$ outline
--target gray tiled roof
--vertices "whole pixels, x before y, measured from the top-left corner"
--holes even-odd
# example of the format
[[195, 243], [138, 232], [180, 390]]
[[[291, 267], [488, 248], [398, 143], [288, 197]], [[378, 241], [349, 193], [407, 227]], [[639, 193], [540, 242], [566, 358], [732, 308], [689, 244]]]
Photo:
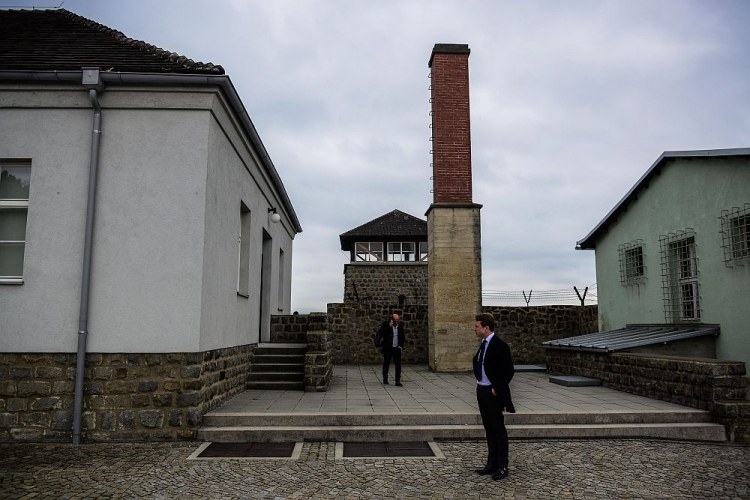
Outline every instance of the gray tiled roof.
[[370, 237], [386, 238], [399, 237], [427, 237], [427, 223], [423, 220], [396, 209], [392, 211], [344, 233], [339, 238]]
[[0, 10], [0, 70], [79, 70], [83, 67], [99, 67], [101, 71], [224, 75], [224, 70], [221, 66], [210, 63], [196, 62], [184, 56], [164, 50], [142, 41], [129, 38], [122, 33], [63, 9], [37, 10]]
[[697, 324], [693, 325], [661, 324], [655, 325], [648, 324], [644, 325], [628, 325], [624, 328], [605, 332], [600, 332], [544, 342], [543, 347], [553, 349], [596, 352], [613, 352], [626, 349], [675, 341], [709, 335], [718, 335], [720, 330], [718, 325]]

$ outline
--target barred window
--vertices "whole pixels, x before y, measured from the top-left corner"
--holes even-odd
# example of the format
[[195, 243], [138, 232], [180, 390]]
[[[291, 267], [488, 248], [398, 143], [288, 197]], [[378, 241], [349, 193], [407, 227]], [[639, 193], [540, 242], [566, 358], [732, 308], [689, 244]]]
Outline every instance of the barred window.
[[662, 283], [665, 317], [666, 322], [694, 321], [700, 319], [700, 311], [698, 277], [698, 260], [696, 250], [695, 234], [691, 228], [684, 231], [679, 231], [659, 238], [662, 264]]
[[727, 267], [731, 267], [737, 264], [743, 264], [747, 263], [750, 252], [750, 203], [744, 205], [744, 208], [734, 207], [730, 210], [723, 210], [720, 217], [721, 224], [722, 246], [724, 253], [724, 262]]
[[644, 245], [641, 239], [627, 244], [623, 244], [618, 247], [620, 270], [620, 277], [621, 284], [625, 286], [640, 283], [645, 281]]

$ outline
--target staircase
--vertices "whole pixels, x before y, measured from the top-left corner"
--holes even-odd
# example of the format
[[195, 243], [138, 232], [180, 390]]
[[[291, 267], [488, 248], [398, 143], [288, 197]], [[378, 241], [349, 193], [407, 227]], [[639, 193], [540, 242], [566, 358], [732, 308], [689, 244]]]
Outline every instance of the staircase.
[[307, 344], [301, 343], [259, 343], [254, 351], [246, 384], [246, 389], [251, 390], [304, 390], [304, 370], [305, 354], [307, 350]]
[[[343, 413], [251, 413], [223, 412], [219, 409], [206, 415], [198, 436], [201, 440], [215, 442], [355, 441], [362, 442], [460, 440], [486, 439], [479, 413]], [[687, 409], [675, 411], [624, 411], [580, 413], [527, 413], [505, 414], [510, 439], [613, 438], [649, 438], [721, 442], [726, 440], [724, 426], [711, 422], [711, 414], [702, 410]]]

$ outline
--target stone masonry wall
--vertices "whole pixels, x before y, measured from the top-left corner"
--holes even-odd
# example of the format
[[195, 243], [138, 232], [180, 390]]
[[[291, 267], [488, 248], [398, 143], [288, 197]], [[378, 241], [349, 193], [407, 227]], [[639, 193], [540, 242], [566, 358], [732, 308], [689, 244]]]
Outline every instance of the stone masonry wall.
[[497, 325], [496, 329], [511, 348], [512, 356], [515, 364], [544, 364], [546, 360], [545, 349], [540, 345], [546, 341], [598, 332], [598, 325], [597, 306], [550, 305], [529, 307], [487, 306], [482, 307], [483, 312], [489, 312], [495, 317]]
[[[334, 362], [341, 364], [369, 364], [382, 362], [382, 354], [374, 346], [375, 333], [383, 321], [394, 312], [400, 314], [406, 330], [406, 343], [403, 355], [403, 363], [422, 364], [427, 363], [428, 336], [427, 305], [417, 305], [404, 307], [359, 303], [328, 303], [329, 330], [333, 338]], [[545, 355], [541, 343], [548, 340], [563, 338], [597, 331], [597, 306], [540, 306], [536, 307], [484, 307], [483, 311], [492, 313], [496, 318], [500, 334], [511, 346], [514, 362], [518, 364], [545, 364]], [[280, 335], [291, 335], [293, 329], [306, 330], [307, 315], [290, 316], [286, 323], [272, 324], [272, 330]]]
[[750, 404], [745, 376], [746, 368], [744, 363], [697, 358], [630, 354], [608, 354], [547, 349], [547, 368], [550, 373], [585, 376], [600, 379], [603, 385], [619, 390], [712, 412], [715, 421], [725, 424], [730, 441], [750, 443]]
[[405, 343], [402, 355], [402, 364], [427, 364], [427, 305], [417, 305], [393, 306], [361, 303], [328, 304], [328, 316], [329, 330], [333, 337], [334, 362], [341, 364], [363, 364], [382, 363], [382, 354], [374, 345], [375, 334], [382, 323], [393, 313], [399, 314], [405, 328]]
[[[82, 428], [84, 441], [137, 441], [186, 439], [193, 438], [204, 414], [244, 389], [253, 346], [248, 345], [195, 353], [129, 354], [89, 353], [86, 358]], [[0, 353], [0, 441], [72, 441], [72, 430], [76, 355], [72, 353], [52, 354], [20, 354]]]
[[310, 315], [309, 328], [307, 334], [307, 351], [305, 357], [305, 373], [304, 386], [306, 392], [322, 392], [326, 391], [330, 383], [333, 371], [333, 337], [328, 328], [327, 315]]
[[[345, 264], [344, 269], [344, 302], [358, 302], [374, 304], [399, 304], [399, 296], [404, 295], [406, 305], [427, 304], [428, 293], [427, 282], [427, 262], [421, 262], [404, 263], [361, 263]], [[355, 283], [357, 292], [355, 293]]]

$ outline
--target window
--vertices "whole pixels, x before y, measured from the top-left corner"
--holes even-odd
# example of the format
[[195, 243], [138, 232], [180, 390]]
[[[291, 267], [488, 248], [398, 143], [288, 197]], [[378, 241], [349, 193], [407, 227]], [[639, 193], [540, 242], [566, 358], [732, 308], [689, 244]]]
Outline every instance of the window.
[[700, 319], [698, 272], [695, 237], [691, 229], [683, 232], [660, 237], [662, 260], [663, 291], [665, 308], [665, 318], [668, 322], [691, 321]]
[[283, 311], [284, 297], [284, 285], [285, 261], [284, 263], [285, 257], [283, 249], [279, 249], [278, 279], [278, 287], [277, 308], [279, 311]]
[[746, 263], [750, 254], [750, 203], [744, 205], [744, 208], [734, 207], [731, 211], [727, 210], [722, 211], [721, 222], [722, 246], [724, 250], [724, 262], [727, 267], [731, 267], [736, 264]]
[[30, 176], [30, 164], [21, 162], [5, 162], [0, 164], [0, 282], [9, 283], [22, 283], [27, 219], [29, 200]]
[[620, 266], [620, 274], [621, 282], [624, 286], [633, 285], [645, 281], [645, 275], [644, 254], [643, 250], [644, 246], [641, 239], [627, 244], [620, 245], [618, 249]]
[[419, 245], [419, 253], [420, 261], [427, 261], [428, 259], [428, 249], [427, 242], [420, 242]]
[[390, 242], [388, 245], [388, 261], [400, 262], [411, 261], [416, 261], [415, 248], [415, 244], [411, 242]]
[[359, 242], [355, 244], [355, 261], [383, 261], [383, 242]]
[[244, 297], [249, 297], [249, 261], [250, 239], [250, 231], [251, 213], [245, 204], [240, 202], [240, 221], [238, 247], [237, 294]]

